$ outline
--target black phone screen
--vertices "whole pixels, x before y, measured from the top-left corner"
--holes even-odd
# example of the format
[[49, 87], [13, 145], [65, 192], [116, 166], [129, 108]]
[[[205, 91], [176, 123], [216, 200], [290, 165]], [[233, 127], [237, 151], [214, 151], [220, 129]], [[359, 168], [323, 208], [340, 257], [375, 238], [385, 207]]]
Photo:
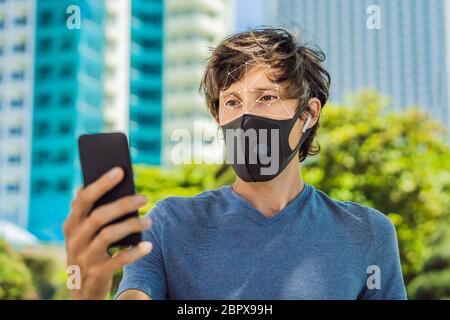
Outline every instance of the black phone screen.
[[[83, 177], [84, 187], [90, 184], [114, 167], [119, 166], [124, 170], [124, 178], [120, 183], [101, 197], [94, 205], [92, 210], [100, 206], [118, 199], [135, 193], [135, 188], [127, 137], [122, 133], [101, 133], [97, 134], [91, 134], [81, 135], [78, 140], [80, 161]], [[113, 244], [110, 248], [120, 247], [121, 248], [138, 244], [142, 238], [141, 233], [134, 233]], [[134, 211], [126, 214], [115, 220], [110, 224], [123, 221], [129, 218], [138, 216], [138, 212]]]

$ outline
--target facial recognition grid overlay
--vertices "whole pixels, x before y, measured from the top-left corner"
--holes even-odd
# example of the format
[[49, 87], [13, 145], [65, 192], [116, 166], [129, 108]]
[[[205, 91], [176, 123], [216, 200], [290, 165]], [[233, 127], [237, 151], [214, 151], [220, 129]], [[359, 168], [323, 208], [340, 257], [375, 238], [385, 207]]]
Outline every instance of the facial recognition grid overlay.
[[[275, 120], [288, 120], [294, 117], [298, 104], [296, 99], [289, 99], [295, 101], [294, 105], [286, 104], [293, 102], [285, 100], [285, 92], [286, 88], [278, 83], [272, 67], [262, 63], [246, 62], [227, 73], [224, 84], [220, 91], [219, 125], [225, 126], [240, 117], [247, 114]], [[279, 128], [263, 129], [247, 128], [231, 129], [224, 127], [223, 133], [226, 138], [226, 164], [261, 164], [260, 175], [274, 175], [279, 168], [280, 133]]]
[[[225, 82], [220, 94], [219, 123], [221, 125], [227, 124], [238, 118], [244, 114], [250, 114], [282, 120], [293, 118], [293, 112], [289, 110], [284, 101], [282, 94], [283, 86], [277, 83], [272, 67], [252, 62], [246, 62], [236, 68], [228, 72]], [[271, 79], [272, 85], [268, 87], [261, 88], [256, 85], [263, 75]], [[240, 82], [233, 74], [237, 72], [240, 68], [245, 68]], [[228, 92], [232, 84], [238, 85], [238, 90]], [[263, 71], [255, 78], [250, 75], [258, 71]]]
[[[288, 88], [278, 82], [274, 68], [263, 63], [251, 62], [245, 62], [227, 73], [219, 96], [219, 117], [218, 122], [219, 126], [225, 126], [233, 121], [246, 114], [274, 120], [288, 120], [294, 117], [298, 107], [298, 99], [288, 96]], [[248, 164], [255, 164], [260, 163], [269, 167], [263, 169], [268, 175], [272, 173], [274, 167], [278, 167], [278, 158], [277, 154], [280, 149], [280, 133], [278, 128], [267, 128], [263, 130], [255, 130], [255, 128], [244, 128], [236, 129], [222, 127], [223, 131], [217, 131], [214, 136], [208, 135], [208, 141], [212, 141], [221, 151], [220, 157], [216, 157], [212, 160], [196, 156], [192, 158], [192, 149], [197, 150], [202, 149], [202, 144], [199, 145], [192, 141], [190, 134], [181, 128], [173, 131], [171, 138], [173, 142], [177, 142], [171, 150], [171, 159], [173, 164], [209, 164], [213, 163], [220, 164], [245, 164], [248, 159]], [[244, 153], [247, 149], [249, 159], [236, 153]], [[203, 140], [207, 136], [201, 135]], [[228, 146], [224, 143], [227, 139]]]

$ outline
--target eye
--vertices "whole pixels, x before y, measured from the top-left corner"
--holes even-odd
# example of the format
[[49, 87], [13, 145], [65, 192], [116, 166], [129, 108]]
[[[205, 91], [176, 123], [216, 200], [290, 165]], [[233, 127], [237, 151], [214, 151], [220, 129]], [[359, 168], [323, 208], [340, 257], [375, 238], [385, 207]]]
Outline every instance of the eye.
[[278, 97], [273, 95], [267, 95], [263, 96], [260, 100], [261, 101], [265, 101], [265, 102], [269, 101], [273, 101], [277, 99], [278, 99]]
[[240, 101], [231, 99], [229, 100], [227, 100], [224, 105], [231, 108], [234, 108], [240, 105], [241, 103]]

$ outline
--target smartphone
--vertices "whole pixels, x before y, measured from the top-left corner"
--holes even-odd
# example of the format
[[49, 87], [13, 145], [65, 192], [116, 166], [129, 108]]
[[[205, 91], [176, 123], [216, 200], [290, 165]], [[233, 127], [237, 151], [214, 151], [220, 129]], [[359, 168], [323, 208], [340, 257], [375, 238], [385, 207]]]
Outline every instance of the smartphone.
[[[135, 189], [128, 142], [127, 137], [122, 133], [118, 132], [116, 133], [109, 133], [89, 134], [81, 135], [78, 140], [78, 144], [80, 161], [83, 177], [85, 187], [93, 182], [114, 167], [119, 166], [124, 170], [124, 177], [122, 181], [112, 189], [106, 193], [94, 203], [92, 210], [100, 206], [126, 196], [135, 194]], [[111, 245], [107, 250], [110, 254], [137, 244], [142, 240], [142, 233], [133, 233]], [[126, 213], [126, 214], [110, 223], [111, 224], [123, 221], [130, 218], [138, 216], [138, 211]]]

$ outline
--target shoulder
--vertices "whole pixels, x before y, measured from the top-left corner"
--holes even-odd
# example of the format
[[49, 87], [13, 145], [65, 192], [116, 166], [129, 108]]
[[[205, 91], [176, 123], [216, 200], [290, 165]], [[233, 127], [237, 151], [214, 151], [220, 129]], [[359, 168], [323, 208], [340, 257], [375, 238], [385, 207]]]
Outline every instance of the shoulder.
[[371, 243], [375, 240], [388, 236], [395, 236], [395, 227], [389, 218], [383, 213], [376, 209], [363, 204], [358, 203], [351, 201], [342, 201], [336, 200], [320, 190], [314, 189], [314, 200], [319, 208], [325, 208], [328, 210], [322, 210], [324, 219], [330, 223], [339, 230], [343, 230], [343, 233], [350, 235], [353, 240], [359, 239], [362, 241]]
[[227, 205], [226, 188], [228, 187], [221, 187], [221, 188], [205, 191], [193, 196], [170, 196], [156, 202], [154, 207], [149, 213], [152, 219], [169, 220], [189, 220], [191, 223], [198, 219], [204, 218], [205, 214], [220, 211], [220, 209]]

